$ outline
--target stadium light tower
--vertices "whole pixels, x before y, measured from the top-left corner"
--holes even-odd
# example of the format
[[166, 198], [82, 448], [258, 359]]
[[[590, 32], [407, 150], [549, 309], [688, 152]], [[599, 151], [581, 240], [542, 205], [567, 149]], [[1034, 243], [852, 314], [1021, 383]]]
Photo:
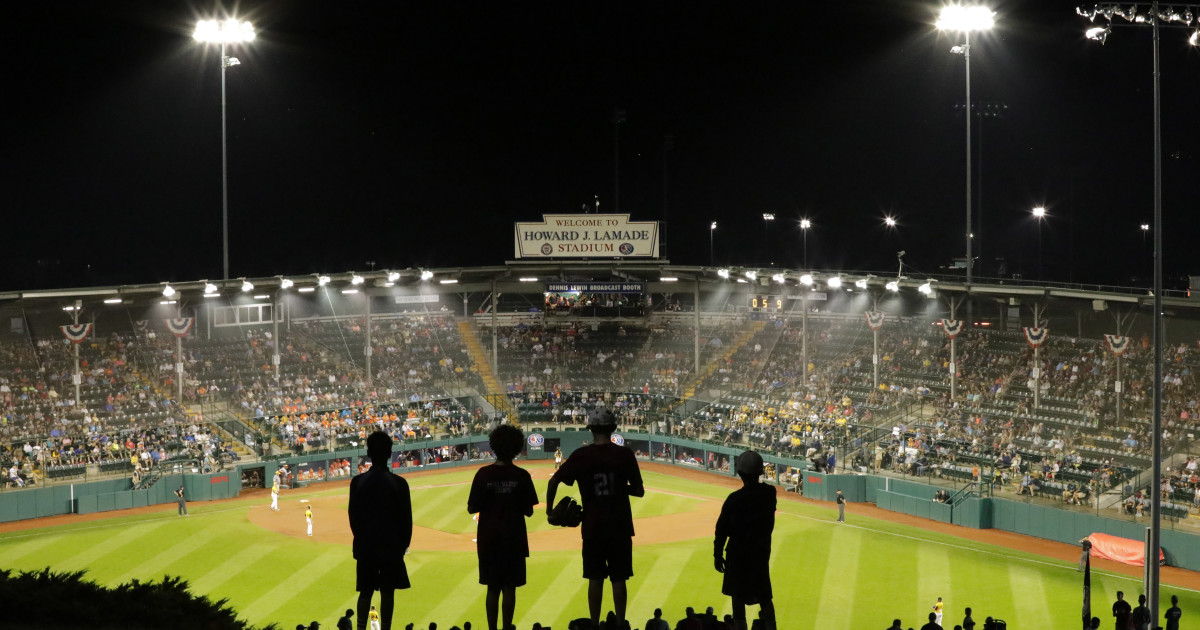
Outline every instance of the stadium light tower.
[[714, 235], [717, 228], [717, 221], [712, 221], [710, 225], [710, 266], [714, 264]]
[[764, 228], [764, 241], [760, 250], [767, 253], [768, 258], [769, 256], [770, 249], [769, 246], [769, 226], [775, 219], [774, 213], [763, 213], [762, 216]]
[[799, 224], [803, 234], [803, 268], [808, 269], [807, 260], [807, 234], [812, 225], [811, 221], [806, 218], [801, 219]]
[[985, 6], [946, 5], [941, 11], [935, 26], [940, 30], [963, 32], [964, 44], [951, 47], [951, 53], [964, 55], [966, 82], [965, 80], [966, 162], [966, 228], [965, 232], [966, 252], [966, 280], [969, 284], [973, 278], [972, 237], [972, 216], [971, 201], [972, 197], [971, 136], [970, 56], [970, 32], [989, 30], [995, 25], [995, 13]]
[[1037, 220], [1038, 236], [1038, 281], [1042, 280], [1042, 228], [1046, 215], [1046, 210], [1044, 206], [1039, 206], [1032, 209], [1032, 216]]
[[222, 155], [222, 227], [223, 249], [223, 279], [229, 279], [229, 246], [228, 223], [226, 114], [226, 85], [225, 74], [228, 67], [241, 64], [237, 58], [227, 56], [227, 45], [253, 41], [256, 35], [252, 23], [230, 18], [223, 21], [211, 20], [204, 20], [197, 23], [193, 37], [199, 43], [219, 43], [221, 47], [221, 133]]
[[[1162, 160], [1160, 66], [1160, 30], [1164, 28], [1186, 29], [1193, 32], [1187, 41], [1193, 45], [1200, 45], [1199, 29], [1195, 30], [1196, 16], [1200, 14], [1200, 4], [1174, 4], [1162, 11], [1158, 1], [1125, 5], [1110, 3], [1097, 4], [1090, 8], [1076, 7], [1076, 13], [1090, 22], [1084, 37], [1104, 44], [1113, 27], [1148, 27], [1152, 30], [1153, 124], [1153, 217], [1151, 224], [1142, 226], [1144, 235], [1148, 227], [1153, 230], [1153, 283], [1151, 291], [1153, 298], [1153, 398], [1151, 432], [1151, 515], [1147, 548], [1144, 590], [1152, 621], [1159, 618], [1159, 595], [1160, 577], [1158, 559], [1161, 547], [1160, 528], [1161, 514], [1160, 493], [1154, 490], [1160, 487], [1162, 468], [1163, 351], [1165, 334], [1162, 297], [1163, 290], [1162, 189]], [[1098, 25], [1096, 20], [1103, 20], [1104, 25]]]

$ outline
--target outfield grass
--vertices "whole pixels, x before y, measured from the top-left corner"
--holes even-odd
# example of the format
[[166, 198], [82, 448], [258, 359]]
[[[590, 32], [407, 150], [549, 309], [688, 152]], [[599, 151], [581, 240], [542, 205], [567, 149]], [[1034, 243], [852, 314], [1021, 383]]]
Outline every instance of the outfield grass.
[[[847, 525], [833, 523], [834, 509], [781, 500], [773, 541], [772, 574], [781, 629], [884, 628], [897, 616], [908, 627], [920, 627], [938, 595], [946, 599], [946, 628], [960, 621], [964, 606], [973, 606], [978, 623], [987, 615], [1007, 620], [1011, 629], [1079, 627], [1082, 579], [1073, 564], [853, 514], [851, 505]], [[195, 590], [215, 598], [228, 598], [240, 615], [258, 626], [277, 621], [284, 629], [316, 619], [328, 628], [354, 601], [354, 564], [347, 546], [277, 534], [250, 523], [251, 500], [191, 505], [192, 518], [176, 518], [173, 503], [154, 514], [128, 515], [70, 525], [0, 535], [0, 567], [22, 569], [88, 570], [90, 578], [109, 585], [132, 579], [157, 579], [166, 574], [183, 576]], [[729, 611], [729, 600], [720, 594], [721, 577], [712, 567], [712, 538], [707, 537], [635, 547], [628, 616], [636, 628], [659, 606], [673, 623], [687, 606], [714, 606], [719, 615]], [[397, 620], [416, 622], [419, 629], [432, 619], [443, 629], [470, 619], [476, 628], [484, 624], [483, 599], [474, 552], [415, 552], [407, 557], [413, 588], [397, 594]], [[567, 620], [586, 615], [586, 595], [578, 551], [541, 552], [528, 559], [529, 585], [518, 590], [517, 623], [523, 629], [537, 621], [565, 629]], [[474, 525], [464, 510], [472, 469], [412, 478], [415, 523], [453, 533], [468, 533]], [[633, 500], [635, 518], [689, 511], [703, 501], [722, 501], [728, 489], [647, 471], [647, 497]], [[1093, 575], [1093, 609], [1108, 628], [1110, 605], [1119, 589], [1136, 603], [1139, 581], [1124, 575]], [[1163, 601], [1179, 594], [1186, 628], [1192, 615], [1200, 615], [1200, 593], [1166, 586]], [[323, 489], [320, 485], [283, 494], [281, 502], [347, 493], [345, 487]], [[530, 531], [549, 529], [539, 513], [529, 520]], [[544, 495], [545, 475], [534, 473], [540, 496]]]

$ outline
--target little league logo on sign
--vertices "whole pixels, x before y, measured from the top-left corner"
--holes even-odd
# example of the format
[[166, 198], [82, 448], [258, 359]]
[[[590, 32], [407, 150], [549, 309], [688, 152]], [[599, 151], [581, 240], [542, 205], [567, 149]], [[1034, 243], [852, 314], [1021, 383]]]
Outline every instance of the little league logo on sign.
[[614, 433], [610, 438], [611, 442], [619, 446], [624, 446], [626, 440], [619, 434]]
[[541, 447], [544, 443], [544, 436], [538, 433], [535, 433], [528, 436], [527, 440], [529, 445], [533, 447]]

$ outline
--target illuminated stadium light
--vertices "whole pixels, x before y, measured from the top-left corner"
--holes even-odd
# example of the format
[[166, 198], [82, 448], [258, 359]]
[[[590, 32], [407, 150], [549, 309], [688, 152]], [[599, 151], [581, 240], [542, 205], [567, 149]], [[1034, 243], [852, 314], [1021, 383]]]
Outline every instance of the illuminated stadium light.
[[288, 289], [294, 286], [294, 281], [290, 279], [286, 278], [282, 278], [280, 284], [280, 289]]
[[842, 287], [842, 279], [838, 276], [833, 276], [827, 279], [826, 283], [829, 288], [836, 289]]
[[718, 276], [724, 279], [728, 279], [730, 276], [730, 271], [727, 269], [720, 269], [716, 272]]
[[1098, 41], [1103, 45], [1106, 41], [1107, 37], [1111, 33], [1111, 29], [1107, 27], [1093, 27], [1085, 30], [1085, 37], [1088, 39]]
[[457, 279], [443, 279], [439, 281], [439, 283], [444, 285], [451, 284], [456, 284], [460, 281]]
[[1190, 45], [1200, 47], [1200, 29], [1197, 29], [1191, 34], [1187, 40]]
[[935, 26], [940, 30], [946, 30], [962, 32], [978, 31], [991, 29], [995, 23], [995, 12], [983, 6], [946, 5], [941, 11]]
[[923, 294], [927, 296], [932, 296], [933, 292], [932, 286], [930, 282], [926, 282], [918, 287], [918, 291]]
[[302, 287], [298, 289], [298, 292], [303, 293], [308, 293], [313, 292], [315, 291], [315, 287]]
[[855, 281], [855, 286], [859, 289], [865, 290], [868, 286], [868, 281], [866, 278], [862, 278]]
[[899, 292], [899, 286], [898, 281], [888, 281], [885, 286], [886, 290], [893, 292]]
[[537, 282], [539, 278], [535, 277], [520, 277], [519, 280], [521, 282]]
[[218, 291], [218, 287], [214, 284], [207, 282], [206, 281], [204, 289], [204, 293], [206, 297], [212, 294], [216, 294]]
[[163, 296], [168, 298], [174, 296], [176, 292], [176, 290], [168, 284], [165, 284], [162, 293]]
[[73, 311], [77, 308], [74, 306], [67, 306], [62, 308], [63, 311]]
[[739, 283], [743, 283], [743, 284], [747, 283], [747, 280], [743, 278], [738, 278], [735, 280]]
[[897, 220], [892, 216], [889, 215], [884, 217], [884, 222], [885, 226], [889, 228], [893, 228], [897, 227]]
[[104, 302], [106, 304], [119, 304], [123, 302], [124, 301], [120, 298], [112, 298], [108, 299], [105, 299]]
[[812, 286], [815, 281], [811, 274], [803, 274], [799, 279], [800, 283], [805, 286]]
[[752, 281], [757, 280], [757, 272], [752, 270], [744, 272], [744, 277]]
[[197, 23], [193, 36], [196, 41], [207, 43], [241, 43], [253, 41], [257, 35], [251, 22], [234, 19], [228, 19], [221, 22], [214, 20], [204, 20]]
[[427, 281], [433, 278], [434, 274], [432, 271], [422, 270], [419, 278], [423, 281]]
[[161, 302], [160, 300], [160, 305], [173, 305], [177, 303], [177, 301], [175, 300], [162, 300]]
[[254, 290], [254, 285], [249, 281], [244, 278], [241, 287], [242, 292], [250, 292]]
[[678, 277], [660, 277], [660, 281], [663, 282], [674, 282], [678, 281]]
[[327, 275], [318, 275], [318, 286], [323, 287], [327, 285], [330, 281], [330, 277]]
[[400, 273], [393, 271], [388, 271], [386, 277], [388, 283], [395, 283], [400, 277]]
[[778, 273], [773, 275], [772, 276], [772, 280], [777, 283], [781, 284], [785, 283], [786, 278], [785, 278], [784, 274]]
[[269, 295], [263, 294], [253, 295], [254, 300], [255, 299], [269, 299], [270, 297]]
[[358, 289], [350, 288], [345, 288], [347, 289], [342, 289], [341, 292], [343, 294], [349, 295], [358, 293]]
[[221, 297], [220, 293], [206, 293], [201, 297], [206, 298], [214, 298]]
[[358, 285], [362, 285], [365, 281], [364, 277], [358, 274], [354, 273], [351, 277], [351, 284], [356, 286]]

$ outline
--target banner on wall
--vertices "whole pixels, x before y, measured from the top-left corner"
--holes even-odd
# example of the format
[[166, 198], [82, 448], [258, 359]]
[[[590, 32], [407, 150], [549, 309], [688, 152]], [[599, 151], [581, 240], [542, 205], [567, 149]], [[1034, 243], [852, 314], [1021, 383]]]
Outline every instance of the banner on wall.
[[545, 214], [541, 222], [515, 222], [515, 257], [519, 259], [600, 257], [605, 258], [657, 258], [659, 254], [659, 223], [655, 221], [631, 221], [628, 214]]
[[191, 317], [185, 318], [166, 318], [163, 320], [170, 332], [177, 337], [186, 337], [194, 326], [195, 319]]
[[76, 324], [59, 326], [65, 338], [69, 340], [71, 343], [80, 344], [91, 334], [93, 327], [93, 323], [87, 323], [83, 324]]

